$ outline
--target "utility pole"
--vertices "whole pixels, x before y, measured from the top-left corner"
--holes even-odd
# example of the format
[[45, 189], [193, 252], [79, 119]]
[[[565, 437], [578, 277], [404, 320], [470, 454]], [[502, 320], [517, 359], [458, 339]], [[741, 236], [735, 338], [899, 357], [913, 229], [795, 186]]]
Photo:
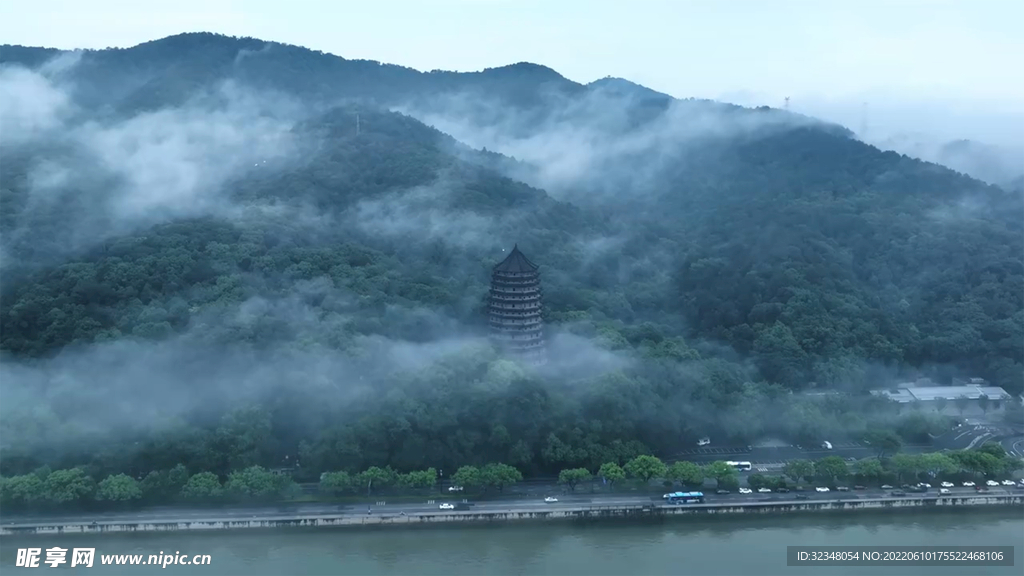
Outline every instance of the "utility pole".
[[784, 105], [784, 109], [787, 111], [789, 110], [789, 106], [790, 98], [788, 95], [784, 100], [785, 101]]
[[360, 117], [359, 113], [356, 113], [356, 135], [358, 136], [360, 133]]

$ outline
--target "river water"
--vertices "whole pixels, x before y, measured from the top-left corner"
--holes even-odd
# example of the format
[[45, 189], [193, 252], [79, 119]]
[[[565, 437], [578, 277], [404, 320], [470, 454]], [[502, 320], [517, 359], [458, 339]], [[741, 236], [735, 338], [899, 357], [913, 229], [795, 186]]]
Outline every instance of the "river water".
[[[34, 570], [15, 568], [18, 547], [96, 547], [96, 566], [89, 568], [62, 566], [62, 573], [103, 574], [198, 574], [270, 576], [295, 575], [442, 575], [446, 576], [525, 575], [615, 575], [886, 575], [1019, 575], [1024, 573], [1024, 515], [1018, 510], [959, 510], [951, 511], [909, 511], [827, 515], [697, 518], [676, 518], [654, 523], [530, 523], [478, 526], [426, 526], [405, 528], [240, 530], [236, 531], [6, 537], [0, 538], [0, 574], [50, 572], [48, 564]], [[786, 546], [882, 546], [1005, 545], [1016, 546], [1014, 567], [786, 567]], [[99, 566], [100, 554], [157, 554], [161, 553], [211, 554], [209, 566]]]

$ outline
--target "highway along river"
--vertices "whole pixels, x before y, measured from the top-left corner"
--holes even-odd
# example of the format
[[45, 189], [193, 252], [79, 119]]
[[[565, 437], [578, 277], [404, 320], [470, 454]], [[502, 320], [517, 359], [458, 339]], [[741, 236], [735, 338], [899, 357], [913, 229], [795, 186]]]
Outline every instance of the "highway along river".
[[[495, 576], [514, 575], [701, 575], [929, 575], [1021, 575], [1024, 550], [1024, 520], [1019, 510], [956, 510], [903, 511], [824, 516], [789, 516], [668, 519], [662, 523], [620, 523], [612, 521], [585, 525], [554, 523], [530, 523], [483, 526], [434, 526], [375, 529], [301, 529], [46, 536], [0, 537], [0, 574], [16, 574], [17, 548], [42, 547], [40, 569], [47, 570], [45, 549], [57, 546], [69, 550], [96, 547], [95, 563], [92, 568], [61, 566], [63, 574], [215, 574], [219, 576], [246, 575], [394, 575]], [[1015, 567], [786, 567], [786, 546], [926, 546], [991, 545], [1016, 546]], [[159, 554], [210, 555], [209, 566], [100, 566], [102, 555], [155, 555]]]

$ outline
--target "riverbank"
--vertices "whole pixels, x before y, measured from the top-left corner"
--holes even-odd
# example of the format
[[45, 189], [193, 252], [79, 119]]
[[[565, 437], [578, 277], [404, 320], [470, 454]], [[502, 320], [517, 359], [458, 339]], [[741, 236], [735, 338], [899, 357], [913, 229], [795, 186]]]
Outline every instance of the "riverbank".
[[626, 503], [611, 505], [540, 505], [510, 509], [451, 511], [432, 510], [406, 513], [388, 510], [371, 513], [355, 512], [332, 514], [239, 518], [172, 519], [132, 522], [92, 522], [56, 523], [43, 520], [0, 526], [0, 535], [31, 535], [36, 534], [150, 532], [204, 530], [230, 530], [262, 528], [384, 526], [491, 523], [534, 521], [596, 521], [612, 519], [639, 519], [652, 520], [691, 515], [786, 514], [800, 513], [851, 512], [873, 510], [907, 510], [927, 508], [982, 507], [1024, 507], [1024, 495], [966, 495], [950, 497], [858, 498], [810, 501], [792, 500], [764, 502], [736, 502], [676, 505], [672, 506], [661, 503]]

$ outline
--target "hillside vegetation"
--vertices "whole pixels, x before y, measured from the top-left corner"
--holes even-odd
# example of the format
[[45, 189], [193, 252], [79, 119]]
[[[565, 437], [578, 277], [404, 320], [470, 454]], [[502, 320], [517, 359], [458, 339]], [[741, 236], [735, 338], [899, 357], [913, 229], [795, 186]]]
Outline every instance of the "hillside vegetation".
[[[390, 466], [401, 472], [505, 462], [530, 475], [618, 463], [652, 452], [665, 457], [707, 433], [722, 442], [749, 442], [768, 435], [799, 441], [852, 438], [884, 428], [917, 442], [946, 423], [934, 414], [900, 410], [862, 393], [909, 376], [981, 376], [1016, 394], [1024, 390], [1024, 195], [858, 142], [845, 129], [778, 111], [671, 98], [621, 80], [579, 85], [540, 65], [520, 64], [468, 74], [418, 71], [251, 39], [188, 33], [126, 49], [66, 53], [23, 47], [0, 46], [0, 80], [12, 95], [0, 150], [2, 429], [4, 475], [85, 465], [93, 478], [185, 468], [221, 477], [254, 466], [295, 468], [298, 479], [317, 479], [322, 472]], [[542, 268], [552, 364], [536, 372], [501, 358], [481, 336], [489, 269], [515, 243]], [[839, 389], [849, 396], [803, 396], [806, 389]]]

